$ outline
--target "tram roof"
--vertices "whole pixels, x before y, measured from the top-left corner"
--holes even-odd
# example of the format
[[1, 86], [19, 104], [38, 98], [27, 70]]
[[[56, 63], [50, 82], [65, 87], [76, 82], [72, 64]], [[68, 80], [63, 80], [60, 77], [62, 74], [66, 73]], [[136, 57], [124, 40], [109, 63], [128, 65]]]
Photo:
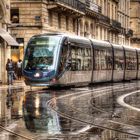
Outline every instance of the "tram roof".
[[56, 33], [47, 33], [35, 35], [33, 37], [46, 36], [56, 36], [56, 35], [64, 37], [76, 38], [77, 39], [90, 40], [87, 38], [83, 37], [71, 34], [61, 33], [62, 32], [58, 33], [60, 32]]
[[94, 43], [92, 44], [95, 44], [95, 46], [107, 47], [114, 46], [115, 48], [119, 48], [120, 46], [120, 49], [123, 47], [128, 50], [136, 50], [140, 51], [140, 49], [138, 48], [134, 48], [129, 46], [116, 44], [113, 44], [106, 40], [102, 40], [90, 39], [84, 37], [79, 36], [71, 34], [69, 34], [60, 32], [48, 33], [50, 32], [36, 35], [32, 36], [34, 37], [49, 36], [57, 36], [68, 37], [73, 40], [76, 39], [86, 41], [85, 43], [88, 42], [90, 42], [90, 40]]
[[111, 47], [112, 44], [110, 42], [101, 40], [91, 39], [91, 40], [93, 44], [93, 46], [97, 47], [95, 46], [99, 47], [97, 46], [104, 47]]

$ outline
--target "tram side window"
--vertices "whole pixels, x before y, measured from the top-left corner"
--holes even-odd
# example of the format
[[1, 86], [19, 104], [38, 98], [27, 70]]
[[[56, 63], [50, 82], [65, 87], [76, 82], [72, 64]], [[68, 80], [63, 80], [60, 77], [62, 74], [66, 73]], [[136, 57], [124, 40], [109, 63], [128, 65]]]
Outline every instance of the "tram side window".
[[126, 70], [136, 70], [137, 68], [136, 61], [137, 63], [136, 58], [136, 54], [131, 52], [128, 52], [126, 55]]
[[123, 52], [119, 50], [115, 50], [114, 64], [114, 69], [117, 70], [123, 70], [124, 68], [124, 57]]
[[106, 68], [106, 51], [104, 50], [99, 49], [95, 49], [95, 55], [94, 53], [95, 57], [95, 70], [105, 70]]
[[101, 49], [96, 49], [95, 47], [95, 55], [94, 53], [95, 57], [95, 70], [111, 70], [112, 68], [112, 54], [111, 50]]
[[79, 47], [81, 46], [71, 46], [71, 51], [72, 61], [71, 70], [74, 71], [87, 71], [91, 70], [91, 49], [89, 48], [84, 48], [83, 46]]

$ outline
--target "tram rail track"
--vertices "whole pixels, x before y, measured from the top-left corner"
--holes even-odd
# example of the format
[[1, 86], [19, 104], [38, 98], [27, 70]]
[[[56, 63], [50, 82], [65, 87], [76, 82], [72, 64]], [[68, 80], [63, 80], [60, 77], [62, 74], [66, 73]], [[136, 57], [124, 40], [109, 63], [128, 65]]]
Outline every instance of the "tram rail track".
[[[121, 133], [127, 134], [135, 137], [140, 137], [140, 134], [137, 134], [124, 131], [108, 127], [100, 125], [90, 122], [86, 121], [87, 120], [82, 120], [78, 118], [73, 117], [67, 114], [61, 112], [57, 110], [53, 107], [51, 107], [51, 99], [48, 103], [49, 107], [55, 111], [61, 116], [65, 118], [70, 119], [74, 121], [76, 121], [86, 124], [96, 127], [97, 127], [101, 129], [106, 129], [114, 131]], [[79, 113], [83, 113], [84, 115], [84, 112], [77, 110], [77, 108], [74, 108], [72, 105], [71, 109], [75, 110], [74, 111], [76, 110], [78, 112], [79, 111]], [[95, 107], [93, 108], [97, 109], [103, 113], [106, 112], [104, 113], [108, 113], [107, 111], [100, 109], [99, 109]], [[91, 94], [89, 93], [94, 91], [83, 91], [85, 92], [75, 93], [77, 95], [79, 94], [89, 92], [87, 93]], [[61, 96], [57, 98], [56, 99], [56, 100], [66, 97], [68, 97], [68, 95], [64, 95], [63, 97]], [[127, 85], [125, 86], [125, 90], [128, 89], [132, 88], [130, 87], [130, 83], [127, 87]], [[121, 90], [119, 84], [117, 88], [120, 90], [118, 91], [123, 90], [124, 90], [124, 85]], [[110, 121], [110, 123], [120, 123], [118, 122], [114, 121]], [[125, 124], [121, 123], [123, 125], [128, 125], [126, 124]], [[132, 86], [133, 88], [133, 84], [132, 82]], [[97, 88], [97, 90], [96, 93], [98, 90]], [[72, 97], [75, 98], [77, 97]], [[109, 91], [111, 91], [110, 89]], [[98, 94], [97, 96], [99, 96]], [[116, 87], [115, 88], [116, 90]]]
[[15, 136], [19, 136], [17, 137], [23, 138], [27, 140], [34, 140], [34, 139], [20, 134], [16, 133], [15, 132], [5, 128], [5, 127], [0, 125], [0, 127], [1, 129], [14, 135]]
[[[65, 118], [70, 119], [74, 121], [77, 121], [84, 124], [87, 124], [92, 127], [97, 127], [101, 129], [101, 130], [106, 129], [114, 131], [121, 133], [127, 134], [135, 137], [140, 137], [140, 135], [135, 134], [127, 132], [126, 132], [119, 130], [111, 128], [108, 127], [95, 124], [94, 123], [83, 120], [81, 120], [77, 118], [75, 118], [64, 113], [60, 112], [53, 107], [51, 105], [51, 101], [54, 99], [51, 99], [51, 100], [47, 102], [47, 105], [52, 109], [55, 111], [61, 116]], [[15, 133], [17, 132], [12, 131], [1, 125], [0, 124], [0, 128], [5, 131], [14, 135], [15, 136], [28, 140], [35, 140], [36, 138], [37, 137], [30, 138], [32, 137], [25, 136], [21, 134]], [[58, 99], [66, 98], [64, 97], [72, 96], [76, 94], [77, 95], [82, 94], [80, 93], [86, 94], [90, 91], [82, 91], [83, 92], [79, 92], [74, 94], [59, 96], [61, 97], [56, 97], [56, 101]], [[98, 89], [98, 88], [94, 90], [95, 93], [96, 92], [101, 92], [101, 90], [102, 88], [102, 92], [104, 89], [108, 89], [109, 92], [110, 91], [112, 90], [109, 90], [109, 88], [113, 86], [109, 86], [108, 88], [105, 87]], [[123, 90], [124, 90], [124, 85], [118, 84], [120, 85], [116, 85], [118, 86], [113, 88], [115, 89], [119, 89], [120, 90], [121, 85]], [[108, 113], [107, 111], [98, 109], [99, 108], [93, 107], [99, 111], [101, 111], [103, 113]], [[125, 85], [127, 90], [128, 87], [128, 89], [131, 88], [129, 83], [127, 86], [127, 84]], [[73, 101], [75, 97], [74, 96], [71, 100], [71, 102]], [[85, 113], [79, 110], [76, 110], [80, 112], [81, 113]], [[133, 87], [134, 86], [133, 82], [131, 86]], [[98, 94], [94, 96], [96, 97], [100, 95], [98, 95]], [[74, 108], [72, 105], [72, 109], [75, 109], [77, 108]], [[49, 136], [48, 135], [48, 140], [49, 138], [50, 137], [51, 139], [51, 136]], [[93, 90], [91, 91], [92, 92], [93, 92]], [[112, 123], [114, 123], [113, 121]]]

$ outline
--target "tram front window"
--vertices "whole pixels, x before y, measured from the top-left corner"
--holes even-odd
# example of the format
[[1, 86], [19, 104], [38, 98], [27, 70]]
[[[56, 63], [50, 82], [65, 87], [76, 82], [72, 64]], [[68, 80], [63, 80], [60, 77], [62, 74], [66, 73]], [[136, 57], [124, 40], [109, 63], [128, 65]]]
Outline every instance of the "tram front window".
[[37, 69], [45, 69], [43, 70], [47, 69], [51, 69], [53, 67], [55, 54], [56, 54], [56, 49], [59, 44], [60, 38], [59, 36], [39, 36], [41, 37], [36, 37], [32, 38], [28, 44], [25, 55], [24, 62], [24, 69], [32, 70]]

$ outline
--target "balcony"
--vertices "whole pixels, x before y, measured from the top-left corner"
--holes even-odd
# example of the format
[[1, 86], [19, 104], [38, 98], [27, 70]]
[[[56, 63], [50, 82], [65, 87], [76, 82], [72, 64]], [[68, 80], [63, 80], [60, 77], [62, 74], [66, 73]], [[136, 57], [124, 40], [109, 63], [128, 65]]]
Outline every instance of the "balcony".
[[47, 0], [48, 4], [48, 9], [51, 10], [61, 13], [59, 12], [62, 12], [68, 15], [69, 17], [69, 15], [74, 16], [80, 16], [85, 15], [85, 10], [86, 6], [84, 2], [83, 4], [80, 0]]
[[114, 2], [119, 3], [119, 0], [113, 0]]
[[140, 34], [133, 34], [133, 38], [132, 36], [131, 41], [133, 43], [140, 43]]
[[92, 17], [97, 18], [98, 18], [99, 14], [101, 14], [101, 7], [94, 3], [89, 0], [86, 0], [86, 14]]
[[111, 30], [118, 33], [121, 33], [121, 23], [115, 20], [111, 20], [110, 24], [111, 22]]
[[129, 0], [132, 2], [140, 2], [140, 0]]
[[107, 26], [110, 26], [110, 18], [106, 16], [100, 14], [98, 18], [98, 22], [99, 24], [103, 24]]
[[129, 29], [126, 31], [126, 37], [132, 37], [133, 35], [133, 30]]
[[94, 3], [89, 0], [86, 0], [86, 8], [87, 8], [93, 12], [100, 13], [101, 13], [101, 7]]

